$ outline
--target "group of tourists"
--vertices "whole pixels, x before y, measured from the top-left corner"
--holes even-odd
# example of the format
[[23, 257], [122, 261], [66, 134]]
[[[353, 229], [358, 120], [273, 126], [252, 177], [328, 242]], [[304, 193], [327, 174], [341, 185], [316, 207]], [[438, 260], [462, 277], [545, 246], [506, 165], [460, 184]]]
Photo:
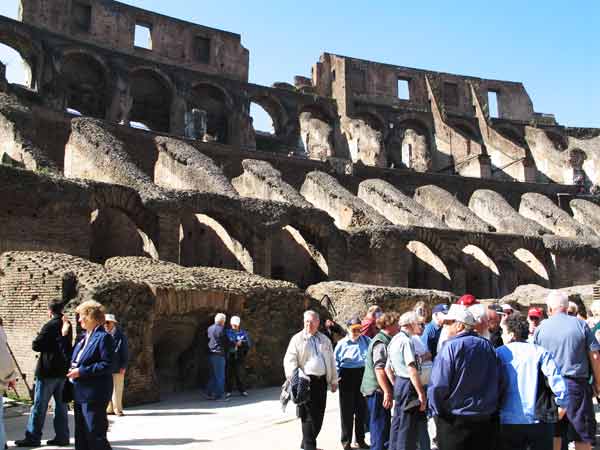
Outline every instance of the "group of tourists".
[[[542, 308], [532, 307], [524, 315], [508, 304], [482, 304], [472, 295], [465, 295], [452, 305], [441, 304], [434, 306], [430, 312], [423, 302], [401, 315], [372, 305], [362, 320], [355, 316], [347, 322], [348, 334], [334, 345], [331, 334], [319, 332], [320, 318], [314, 310], [304, 312], [304, 329], [292, 337], [284, 358], [287, 389], [297, 394], [293, 397], [302, 426], [302, 450], [315, 450], [325, 411], [327, 388], [339, 394], [342, 447], [381, 450], [430, 450], [434, 444], [439, 450], [497, 449], [502, 450], [539, 450], [566, 449], [572, 442], [578, 450], [591, 449], [595, 442], [596, 424], [593, 402], [594, 392], [600, 392], [600, 346], [594, 334], [600, 327], [598, 320], [586, 323], [562, 291], [551, 291], [546, 300], [547, 319]], [[366, 442], [365, 434], [369, 432], [370, 444]], [[600, 311], [600, 303], [592, 306]]]
[[246, 356], [251, 346], [251, 341], [248, 333], [241, 328], [241, 318], [233, 315], [230, 320], [230, 327], [225, 329], [226, 317], [225, 313], [217, 313], [214, 318], [214, 324], [207, 329], [208, 345], [208, 351], [209, 375], [205, 393], [206, 397], [210, 400], [219, 401], [227, 401], [231, 398], [233, 389], [236, 388], [241, 396], [249, 396], [243, 378], [243, 372]]
[[[16, 447], [37, 447], [41, 445], [42, 433], [50, 399], [54, 399], [54, 424], [55, 438], [47, 441], [45, 445], [60, 446], [69, 446], [70, 434], [68, 422], [68, 403], [74, 401], [75, 431], [75, 449], [80, 450], [107, 450], [111, 448], [106, 437], [108, 426], [107, 414], [124, 415], [122, 403], [124, 380], [128, 359], [128, 342], [114, 315], [105, 313], [105, 309], [100, 303], [91, 300], [80, 303], [75, 311], [82, 332], [73, 343], [73, 335], [71, 323], [63, 313], [64, 302], [58, 298], [48, 303], [49, 321], [42, 327], [32, 344], [32, 350], [39, 353], [35, 374], [35, 384], [33, 394], [33, 403], [23, 439], [15, 441]], [[0, 388], [14, 387], [16, 379], [15, 363], [9, 352], [5, 332], [0, 326]], [[0, 416], [0, 450], [6, 447], [6, 439], [3, 421]]]

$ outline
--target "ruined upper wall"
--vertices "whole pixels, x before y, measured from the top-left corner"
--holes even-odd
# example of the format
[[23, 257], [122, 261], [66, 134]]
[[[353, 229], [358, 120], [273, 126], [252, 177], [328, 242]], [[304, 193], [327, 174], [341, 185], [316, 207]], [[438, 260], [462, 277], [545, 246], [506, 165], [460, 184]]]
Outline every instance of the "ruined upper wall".
[[[21, 0], [20, 14], [22, 22], [105, 47], [167, 64], [174, 64], [202, 72], [220, 75], [243, 81], [248, 81], [249, 52], [241, 44], [240, 35], [194, 24], [109, 0]], [[149, 28], [151, 36], [151, 50], [134, 46], [136, 24]]]
[[[325, 53], [313, 69], [313, 81], [321, 95], [332, 95], [345, 104], [350, 116], [359, 103], [377, 107], [387, 107], [399, 109], [409, 109], [416, 112], [429, 111], [429, 98], [425, 79], [428, 78], [446, 113], [474, 117], [473, 102], [469, 84], [473, 85], [487, 110], [488, 91], [497, 93], [499, 118], [520, 121], [529, 121], [533, 119], [534, 113], [532, 102], [522, 83], [505, 81], [491, 80], [423, 70], [385, 64]], [[401, 99], [398, 95], [398, 80], [404, 80], [408, 82], [409, 99]], [[344, 93], [343, 97], [338, 96], [340, 92]]]

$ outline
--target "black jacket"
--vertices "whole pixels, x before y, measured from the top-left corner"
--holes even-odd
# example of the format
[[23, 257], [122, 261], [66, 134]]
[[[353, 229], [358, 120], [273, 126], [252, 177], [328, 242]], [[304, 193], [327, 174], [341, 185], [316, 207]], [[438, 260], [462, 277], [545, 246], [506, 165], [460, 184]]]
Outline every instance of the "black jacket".
[[32, 344], [32, 349], [40, 353], [35, 373], [36, 378], [59, 378], [65, 376], [69, 368], [72, 350], [72, 332], [63, 338], [61, 331], [62, 325], [62, 315], [56, 315], [44, 325], [35, 339]]

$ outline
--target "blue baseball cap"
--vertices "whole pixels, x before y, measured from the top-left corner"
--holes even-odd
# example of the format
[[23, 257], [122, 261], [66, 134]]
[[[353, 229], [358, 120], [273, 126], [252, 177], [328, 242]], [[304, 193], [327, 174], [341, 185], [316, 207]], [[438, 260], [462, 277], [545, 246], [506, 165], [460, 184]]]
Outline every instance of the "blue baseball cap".
[[433, 315], [434, 314], [437, 313], [441, 313], [446, 314], [449, 312], [449, 308], [448, 305], [444, 304], [439, 304], [435, 306], [434, 306], [432, 310]]

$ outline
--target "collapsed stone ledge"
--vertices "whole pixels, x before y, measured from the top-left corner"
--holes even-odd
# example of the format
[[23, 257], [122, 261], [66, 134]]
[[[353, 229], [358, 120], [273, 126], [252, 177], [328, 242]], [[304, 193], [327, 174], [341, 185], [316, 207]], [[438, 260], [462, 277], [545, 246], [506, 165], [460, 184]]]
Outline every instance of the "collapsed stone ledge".
[[379, 286], [338, 281], [331, 281], [309, 286], [306, 292], [309, 296], [326, 306], [326, 302], [321, 301], [326, 294], [331, 300], [329, 312], [339, 324], [343, 324], [352, 317], [357, 316], [362, 319], [370, 305], [376, 304], [382, 307], [384, 311], [395, 311], [401, 313], [412, 309], [418, 301], [423, 301], [430, 306], [440, 303], [450, 303], [456, 300], [457, 296], [449, 292], [424, 289], [412, 289], [400, 287]]

